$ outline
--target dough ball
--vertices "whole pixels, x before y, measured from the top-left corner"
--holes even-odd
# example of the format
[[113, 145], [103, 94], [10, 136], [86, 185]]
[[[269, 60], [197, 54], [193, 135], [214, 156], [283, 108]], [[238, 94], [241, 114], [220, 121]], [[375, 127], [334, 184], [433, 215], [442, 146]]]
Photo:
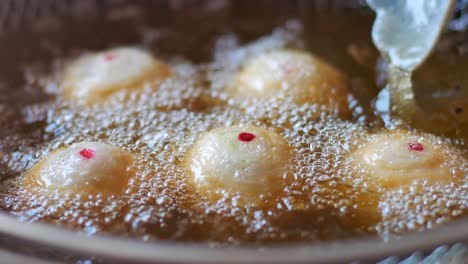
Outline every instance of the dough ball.
[[27, 188], [37, 188], [52, 192], [57, 190], [63, 192], [85, 194], [119, 194], [123, 192], [132, 173], [130, 166], [132, 162], [132, 154], [113, 146], [107, 144], [94, 142], [81, 142], [53, 152], [33, 166], [26, 174], [22, 182]]
[[367, 139], [351, 157], [358, 169], [359, 173], [363, 173], [368, 180], [386, 188], [396, 188], [409, 185], [416, 181], [425, 181], [429, 183], [437, 183], [450, 182], [454, 176], [448, 163], [449, 159], [456, 158], [455, 155], [450, 155], [450, 146], [439, 144], [433, 140], [429, 136], [414, 134], [403, 131], [392, 131], [374, 135]]
[[262, 54], [249, 60], [237, 75], [235, 79], [235, 90], [238, 96], [245, 97], [264, 98], [277, 98], [281, 99], [290, 98], [296, 103], [300, 104], [309, 103], [320, 105], [332, 110], [337, 110], [341, 113], [349, 113], [348, 100], [348, 87], [347, 78], [336, 68], [322, 60], [306, 52], [291, 50], [277, 50]]
[[89, 55], [84, 55], [71, 64], [65, 72], [62, 84], [65, 97], [79, 101], [91, 103], [104, 100], [107, 96], [121, 89], [139, 88], [144, 82], [162, 80], [170, 75], [170, 70], [168, 66], [157, 60], [149, 53], [140, 49], [135, 48], [123, 47]]
[[205, 133], [197, 140], [188, 153], [187, 165], [194, 182], [198, 190], [214, 200], [226, 195], [231, 196], [237, 195], [247, 203], [256, 204], [260, 195], [277, 191], [282, 189], [285, 174], [288, 166], [291, 161], [292, 152], [285, 139], [273, 131], [259, 127], [238, 125], [240, 126], [218, 128]]

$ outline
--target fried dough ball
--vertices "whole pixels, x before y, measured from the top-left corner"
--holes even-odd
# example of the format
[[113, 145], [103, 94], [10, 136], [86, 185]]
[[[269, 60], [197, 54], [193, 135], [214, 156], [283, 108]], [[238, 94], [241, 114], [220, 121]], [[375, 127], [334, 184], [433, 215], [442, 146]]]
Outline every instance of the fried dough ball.
[[195, 184], [198, 190], [212, 200], [216, 200], [224, 196], [232, 196], [239, 195], [241, 200], [250, 204], [257, 204], [261, 195], [277, 191], [283, 188], [283, 177], [291, 160], [292, 152], [285, 139], [279, 134], [264, 128], [239, 125], [240, 126], [218, 128], [205, 133], [197, 140], [188, 153], [187, 166]]
[[336, 68], [321, 59], [303, 51], [289, 50], [276, 50], [259, 55], [249, 60], [240, 72], [236, 76], [235, 81], [236, 93], [242, 97], [268, 98], [273, 97], [283, 99], [290, 98], [295, 102], [299, 104], [311, 103], [324, 106], [329, 109], [337, 110], [341, 113], [349, 113], [348, 100], [348, 87], [347, 78]]
[[356, 207], [350, 209], [353, 217], [344, 219], [343, 224], [348, 227], [373, 228], [382, 221], [383, 213], [379, 207], [382, 200], [382, 195], [392, 191], [404, 194], [411, 190], [424, 193], [427, 187], [451, 184], [457, 185], [463, 181], [462, 170], [453, 170], [457, 167], [461, 168], [463, 159], [457, 149], [439, 141], [432, 135], [421, 133], [410, 132], [403, 130], [395, 130], [372, 134], [365, 138], [361, 139], [355, 150], [347, 157], [352, 170], [346, 181], [349, 186], [356, 190]]
[[22, 181], [22, 185], [30, 189], [39, 189], [52, 192], [57, 191], [68, 193], [89, 194], [119, 194], [123, 192], [132, 173], [130, 166], [132, 162], [132, 154], [113, 146], [107, 144], [95, 142], [81, 142], [53, 152], [33, 166], [26, 174]]
[[352, 159], [358, 169], [369, 181], [370, 186], [374, 182], [379, 186], [389, 189], [397, 188], [410, 185], [416, 181], [424, 181], [429, 184], [450, 182], [460, 176], [452, 172], [451, 167], [448, 163], [461, 158], [456, 155], [451, 155], [452, 151], [450, 146], [438, 143], [429, 136], [422, 134], [414, 134], [404, 131], [394, 131], [392, 132], [386, 132], [374, 135], [367, 139], [361, 147], [352, 155]]
[[65, 97], [69, 99], [91, 103], [104, 100], [107, 96], [119, 90], [137, 88], [143, 83], [149, 81], [161, 81], [170, 75], [170, 70], [168, 66], [157, 60], [149, 53], [137, 48], [122, 47], [94, 54], [82, 56], [69, 66], [65, 72], [62, 84]]

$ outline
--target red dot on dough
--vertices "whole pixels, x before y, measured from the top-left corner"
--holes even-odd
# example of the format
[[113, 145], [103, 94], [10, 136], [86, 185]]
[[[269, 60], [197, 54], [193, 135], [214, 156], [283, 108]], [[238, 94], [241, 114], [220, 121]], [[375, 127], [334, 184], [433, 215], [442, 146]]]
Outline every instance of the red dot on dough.
[[408, 144], [408, 149], [413, 151], [417, 151], [420, 152], [424, 150], [424, 148], [423, 144], [420, 143], [410, 142]]
[[79, 152], [80, 156], [87, 160], [91, 159], [95, 157], [95, 150], [86, 148], [87, 149], [83, 149]]
[[239, 132], [238, 139], [241, 141], [245, 142], [249, 142], [253, 140], [256, 136], [254, 134], [246, 132], [241, 132], [240, 134]]
[[294, 72], [295, 70], [296, 72], [296, 68], [292, 65], [287, 63], [285, 64], [284, 65], [283, 63], [282, 68], [286, 74], [290, 74]]
[[106, 61], [110, 61], [113, 60], [116, 56], [117, 55], [113, 54], [109, 53], [111, 54], [106, 54], [105, 53], [104, 58]]

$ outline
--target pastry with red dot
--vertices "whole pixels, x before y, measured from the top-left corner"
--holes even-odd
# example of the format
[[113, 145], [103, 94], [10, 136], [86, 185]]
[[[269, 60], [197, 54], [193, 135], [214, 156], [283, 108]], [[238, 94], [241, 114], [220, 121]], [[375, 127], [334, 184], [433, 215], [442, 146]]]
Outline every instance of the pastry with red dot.
[[352, 156], [352, 160], [360, 172], [363, 172], [369, 183], [374, 182], [379, 186], [386, 188], [396, 188], [410, 185], [416, 181], [425, 181], [430, 184], [433, 183], [447, 183], [457, 179], [459, 175], [452, 170], [454, 164], [448, 164], [449, 161], [462, 164], [463, 160], [459, 155], [453, 155], [457, 152], [451, 146], [438, 142], [428, 135], [420, 134], [415, 134], [404, 131], [395, 131], [391, 132], [385, 132], [373, 135], [367, 139]]
[[309, 103], [324, 106], [329, 109], [337, 110], [341, 113], [349, 113], [348, 100], [348, 85], [346, 76], [333, 66], [319, 58], [303, 51], [291, 50], [277, 50], [265, 53], [250, 59], [237, 75], [235, 79], [236, 94], [242, 97], [251, 97], [265, 99], [272, 97], [281, 99], [290, 98], [296, 103], [301, 104]]
[[113, 93], [122, 89], [132, 89], [140, 87], [146, 82], [157, 81], [162, 81], [170, 75], [170, 70], [168, 66], [156, 59], [149, 53], [138, 48], [122, 47], [80, 57], [67, 68], [61, 85], [66, 98], [88, 103], [92, 103], [103, 100]]
[[239, 125], [232, 127], [226, 127], [214, 129], [200, 136], [188, 153], [187, 164], [189, 172], [197, 189], [211, 200], [216, 200], [224, 196], [239, 196], [243, 203], [254, 204], [258, 203], [260, 195], [275, 192], [281, 189], [284, 183], [284, 176], [287, 172], [287, 165], [291, 162], [292, 152], [286, 140], [280, 135], [268, 129], [252, 126]]
[[114, 146], [102, 143], [94, 142], [81, 142], [53, 152], [33, 166], [25, 175], [21, 182], [24, 187], [36, 190], [44, 190], [48, 192], [58, 191], [61, 192], [83, 194], [102, 194], [109, 195], [122, 193], [127, 185], [129, 179], [132, 175], [131, 163], [133, 159], [131, 154]]

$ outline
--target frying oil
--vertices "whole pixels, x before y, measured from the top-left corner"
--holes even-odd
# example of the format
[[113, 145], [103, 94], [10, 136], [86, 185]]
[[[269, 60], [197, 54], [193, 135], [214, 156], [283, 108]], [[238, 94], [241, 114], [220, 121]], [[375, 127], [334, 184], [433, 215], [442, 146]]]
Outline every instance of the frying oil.
[[[1, 123], [7, 126], [0, 139], [0, 171], [4, 182], [0, 197], [0, 206], [23, 221], [52, 223], [89, 234], [107, 233], [147, 240], [195, 241], [231, 245], [250, 243], [262, 244], [292, 241], [310, 241], [343, 239], [365, 234], [377, 234], [384, 238], [392, 234], [429, 229], [468, 213], [468, 163], [453, 169], [464, 170], [465, 184], [411, 186], [393, 191], [371, 189], [352, 162], [352, 155], [369, 133], [383, 129], [383, 123], [371, 108], [373, 98], [378, 91], [374, 82], [374, 66], [378, 57], [368, 38], [371, 19], [365, 16], [313, 16], [306, 21], [284, 18], [258, 24], [252, 29], [244, 26], [241, 19], [220, 22], [220, 29], [207, 29], [206, 45], [195, 38], [195, 33], [176, 29], [171, 31], [141, 18], [124, 25], [121, 38], [108, 32], [113, 24], [101, 26], [110, 41], [86, 40], [85, 48], [55, 46], [43, 38], [40, 50], [54, 58], [47, 62], [25, 62], [20, 65], [22, 83], [18, 91], [4, 95]], [[236, 124], [249, 124], [269, 128], [284, 136], [294, 151], [295, 157], [289, 168], [292, 180], [277, 194], [264, 196], [267, 206], [259, 207], [238, 205], [235, 197], [225, 197], [216, 202], [209, 201], [199, 194], [189, 179], [185, 159], [188, 149], [201, 134], [211, 129]], [[290, 101], [271, 98], [256, 101], [235, 99], [229, 89], [235, 74], [250, 56], [278, 48], [308, 49], [335, 65], [349, 76], [351, 85], [349, 103], [353, 113], [352, 120], [344, 120], [317, 105], [297, 105]], [[31, 166], [54, 150], [81, 141], [106, 142], [131, 152], [136, 157], [135, 172], [123, 195], [110, 197], [69, 195], [61, 193], [31, 192], [21, 188], [20, 179]], [[78, 105], [61, 98], [60, 79], [64, 67], [80, 54], [119, 45], [142, 45], [171, 65], [174, 75], [161, 83], [146, 83], [139, 89], [117, 92], [102, 104], [91, 106]], [[439, 144], [455, 143], [459, 155], [467, 157], [464, 140], [434, 136]], [[331, 36], [343, 31], [356, 34], [345, 33], [334, 41]], [[362, 25], [362, 29], [356, 29], [350, 21]], [[9, 103], [12, 99], [19, 102], [15, 108]], [[195, 41], [191, 48], [186, 47], [190, 40]]]

